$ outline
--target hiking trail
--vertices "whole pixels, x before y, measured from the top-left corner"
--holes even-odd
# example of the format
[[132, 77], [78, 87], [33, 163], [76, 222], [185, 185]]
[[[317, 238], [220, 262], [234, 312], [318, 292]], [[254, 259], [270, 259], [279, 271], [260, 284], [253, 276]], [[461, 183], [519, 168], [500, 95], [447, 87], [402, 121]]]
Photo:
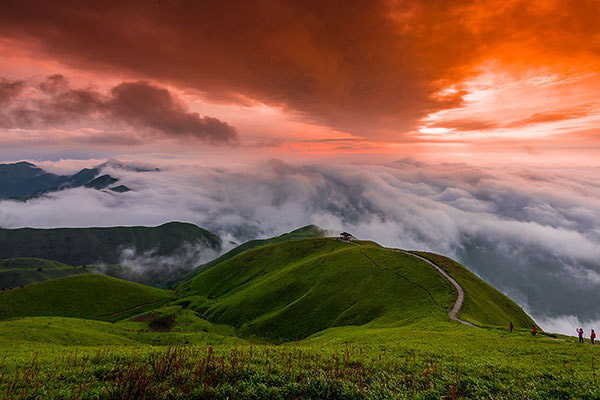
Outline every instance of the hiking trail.
[[398, 249], [394, 249], [394, 250], [417, 258], [427, 263], [433, 267], [446, 279], [457, 289], [458, 295], [453, 308], [448, 314], [449, 318], [458, 322], [465, 325], [475, 327], [477, 326], [461, 319], [456, 316], [458, 312], [461, 308], [464, 300], [464, 291], [460, 285], [438, 265], [426, 258], [410, 252]]

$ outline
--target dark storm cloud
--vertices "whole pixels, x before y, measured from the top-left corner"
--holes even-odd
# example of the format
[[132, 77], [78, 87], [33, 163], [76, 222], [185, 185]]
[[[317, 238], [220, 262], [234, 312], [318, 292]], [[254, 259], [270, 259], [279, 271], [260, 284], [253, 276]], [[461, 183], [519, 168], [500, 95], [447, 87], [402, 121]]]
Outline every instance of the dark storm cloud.
[[[428, 250], [455, 257], [492, 284], [512, 297], [542, 322], [550, 318], [585, 321], [600, 321], [600, 229], [600, 186], [597, 181], [599, 169], [519, 169], [503, 172], [460, 164], [431, 165], [406, 159], [391, 164], [295, 165], [276, 160], [243, 169], [185, 168], [161, 168], [161, 172], [140, 175], [116, 170], [110, 172], [134, 190], [119, 197], [95, 191], [75, 190], [58, 193], [49, 198], [24, 203], [0, 202], [0, 226], [62, 226], [159, 224], [171, 220], [190, 221], [237, 242], [259, 237], [276, 235], [310, 223], [315, 223], [327, 229], [351, 232], [360, 238], [373, 239], [385, 245], [403, 248]], [[87, 204], [82, 211], [74, 204]], [[552, 330], [555, 325], [551, 322], [544, 326]]]
[[191, 137], [213, 143], [232, 142], [236, 139], [237, 133], [233, 127], [215, 118], [209, 117], [200, 117], [198, 113], [191, 113], [187, 111], [185, 106], [172, 95], [168, 90], [156, 87], [144, 82], [122, 83], [111, 90], [111, 98], [106, 102], [105, 106], [111, 116], [119, 120], [124, 121], [131, 125], [155, 130], [170, 136], [183, 137]]
[[[3, 110], [0, 111], [0, 126], [10, 128], [44, 128], [66, 126], [74, 126], [80, 123], [93, 125], [108, 121], [115, 121], [159, 136], [199, 140], [210, 143], [234, 143], [237, 139], [236, 128], [213, 117], [202, 117], [197, 113], [188, 111], [185, 105], [168, 90], [146, 82], [124, 82], [112, 88], [109, 95], [104, 95], [94, 89], [86, 88], [71, 88], [66, 78], [61, 75], [52, 75], [38, 85], [39, 95], [32, 98], [20, 98], [18, 94], [25, 82], [0, 83], [0, 100], [2, 100], [2, 93], [6, 92]], [[101, 144], [104, 134], [84, 140]], [[139, 137], [129, 137], [119, 141], [131, 144], [138, 141]], [[113, 137], [107, 144], [116, 143]]]
[[499, 5], [471, 0], [445, 1], [441, 0], [423, 1], [414, 0], [286, 1], [262, 0], [251, 2], [240, 0], [220, 2], [174, 1], [64, 1], [59, 4], [29, 0], [5, 0], [0, 18], [0, 36], [20, 40], [45, 57], [56, 59], [75, 67], [103, 71], [122, 71], [151, 80], [161, 80], [203, 92], [206, 97], [222, 102], [247, 103], [255, 100], [300, 113], [303, 117], [366, 136], [382, 135], [392, 127], [395, 134], [414, 128], [416, 121], [431, 112], [459, 105], [462, 100], [462, 91], [440, 97], [439, 91], [476, 73], [474, 67], [490, 60], [548, 65], [596, 54], [599, 42], [596, 26], [600, 3], [592, 0], [579, 1], [555, 0], [541, 4], [519, 0], [504, 1]]

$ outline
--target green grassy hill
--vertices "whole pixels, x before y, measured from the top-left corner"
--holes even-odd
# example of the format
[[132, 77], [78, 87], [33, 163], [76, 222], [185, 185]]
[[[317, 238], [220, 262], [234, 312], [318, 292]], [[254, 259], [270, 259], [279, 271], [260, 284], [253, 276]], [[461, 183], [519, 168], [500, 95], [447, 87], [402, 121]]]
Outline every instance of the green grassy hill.
[[[378, 247], [371, 243], [350, 243], [328, 238], [319, 238], [281, 242], [246, 251], [213, 266], [179, 287], [179, 292], [189, 297], [192, 308], [209, 321], [235, 326], [242, 335], [255, 335], [271, 339], [291, 340], [305, 337], [331, 327], [351, 325], [365, 325], [371, 327], [400, 326], [425, 321], [431, 323], [448, 321], [447, 313], [456, 301], [456, 290], [430, 265], [416, 257], [389, 249]], [[469, 296], [469, 308], [466, 313], [471, 321], [477, 324], [506, 326], [511, 321], [518, 327], [529, 327], [533, 322], [521, 309], [503, 295], [473, 275], [470, 280], [469, 290], [476, 291], [477, 296]], [[487, 310], [491, 303], [495, 308]]]
[[[60, 316], [82, 318], [98, 318], [108, 321], [125, 318], [133, 312], [143, 312], [145, 307], [168, 301], [174, 297], [172, 292], [154, 288], [97, 274], [82, 274], [63, 278], [51, 280], [15, 289], [0, 292], [0, 320], [17, 317], [34, 316]], [[140, 307], [135, 310], [131, 310], [136, 307]], [[122, 312], [127, 310], [131, 312]]]
[[155, 227], [140, 227], [74, 228], [37, 229], [30, 228], [10, 229], [0, 229], [0, 259], [24, 257], [34, 257], [57, 261], [70, 265], [76, 266], [99, 263], [119, 264], [122, 249], [128, 247], [135, 247], [138, 252], [156, 250], [156, 255], [170, 255], [186, 242], [192, 243], [201, 242], [211, 249], [220, 250], [221, 242], [220, 237], [193, 224], [175, 222], [171, 222]]
[[9, 288], [14, 288], [56, 278], [91, 272], [90, 268], [84, 267], [74, 267], [59, 262], [37, 258], [15, 258], [11, 259], [0, 260], [0, 289]]
[[180, 281], [181, 282], [192, 279], [192, 278], [200, 273], [217, 265], [243, 252], [259, 247], [291, 240], [325, 237], [325, 231], [316, 225], [308, 225], [303, 227], [276, 237], [265, 239], [250, 240], [207, 263], [200, 266], [186, 274]]

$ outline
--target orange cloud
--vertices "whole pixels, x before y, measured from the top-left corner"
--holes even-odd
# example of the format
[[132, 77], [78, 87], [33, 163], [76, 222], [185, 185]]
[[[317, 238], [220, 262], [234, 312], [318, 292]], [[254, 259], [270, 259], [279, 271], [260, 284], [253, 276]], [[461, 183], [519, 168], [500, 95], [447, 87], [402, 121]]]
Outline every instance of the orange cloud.
[[[145, 80], [186, 92], [186, 99], [201, 98], [201, 109], [217, 108], [240, 128], [240, 140], [249, 146], [332, 151], [396, 151], [407, 143], [420, 143], [436, 148], [444, 143], [456, 147], [489, 139], [534, 138], [592, 126], [600, 112], [594, 100], [600, 91], [600, 35], [597, 25], [600, 1], [543, 0], [535, 2], [520, 0], [458, 0], [451, 2], [441, 0], [307, 1], [152, 2], [142, 1], [110, 2], [65, 1], [59, 5], [29, 0], [6, 0], [0, 18], [0, 53], [33, 54], [40, 64], [58, 66], [105, 76], [125, 76], [131, 81]], [[335, 146], [317, 140], [346, 136], [363, 139]], [[125, 79], [116, 78], [102, 85], [106, 90]], [[265, 115], [264, 110], [275, 110], [276, 117]], [[23, 67], [15, 64], [13, 78]]]

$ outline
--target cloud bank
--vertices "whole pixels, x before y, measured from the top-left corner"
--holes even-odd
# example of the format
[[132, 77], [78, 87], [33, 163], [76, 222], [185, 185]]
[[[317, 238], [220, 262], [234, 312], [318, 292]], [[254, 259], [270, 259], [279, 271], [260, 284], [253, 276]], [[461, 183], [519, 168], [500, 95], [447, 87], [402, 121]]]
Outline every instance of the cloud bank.
[[202, 117], [197, 113], [188, 111], [184, 103], [168, 90], [145, 81], [123, 82], [112, 88], [107, 95], [90, 88], [72, 88], [67, 79], [61, 75], [52, 75], [39, 83], [29, 82], [28, 93], [24, 93], [24, 81], [0, 80], [0, 102], [3, 106], [0, 112], [0, 128], [43, 129], [70, 127], [105, 128], [113, 131], [96, 133], [88, 139], [89, 143], [98, 142], [131, 144], [135, 143], [130, 135], [119, 135], [110, 124], [122, 124], [143, 134], [137, 136], [138, 140], [156, 137], [197, 140], [213, 144], [234, 144], [237, 140], [237, 132], [235, 128], [219, 119], [206, 116]]
[[162, 166], [160, 172], [135, 173], [122, 170], [108, 170], [134, 191], [120, 194], [74, 189], [24, 203], [0, 201], [0, 225], [4, 227], [30, 226], [153, 225], [172, 220], [190, 221], [219, 234], [225, 239], [240, 242], [254, 238], [276, 235], [310, 223], [329, 229], [349, 231], [360, 238], [375, 240], [387, 246], [434, 251], [456, 258], [489, 282], [510, 296], [542, 322], [547, 329], [561, 329], [557, 322], [575, 318], [582, 322], [600, 320], [600, 262], [600, 186], [595, 179], [600, 171], [596, 168], [551, 168], [496, 170], [461, 164], [430, 165], [407, 159], [383, 165], [362, 163], [293, 165], [277, 160], [242, 167]]

